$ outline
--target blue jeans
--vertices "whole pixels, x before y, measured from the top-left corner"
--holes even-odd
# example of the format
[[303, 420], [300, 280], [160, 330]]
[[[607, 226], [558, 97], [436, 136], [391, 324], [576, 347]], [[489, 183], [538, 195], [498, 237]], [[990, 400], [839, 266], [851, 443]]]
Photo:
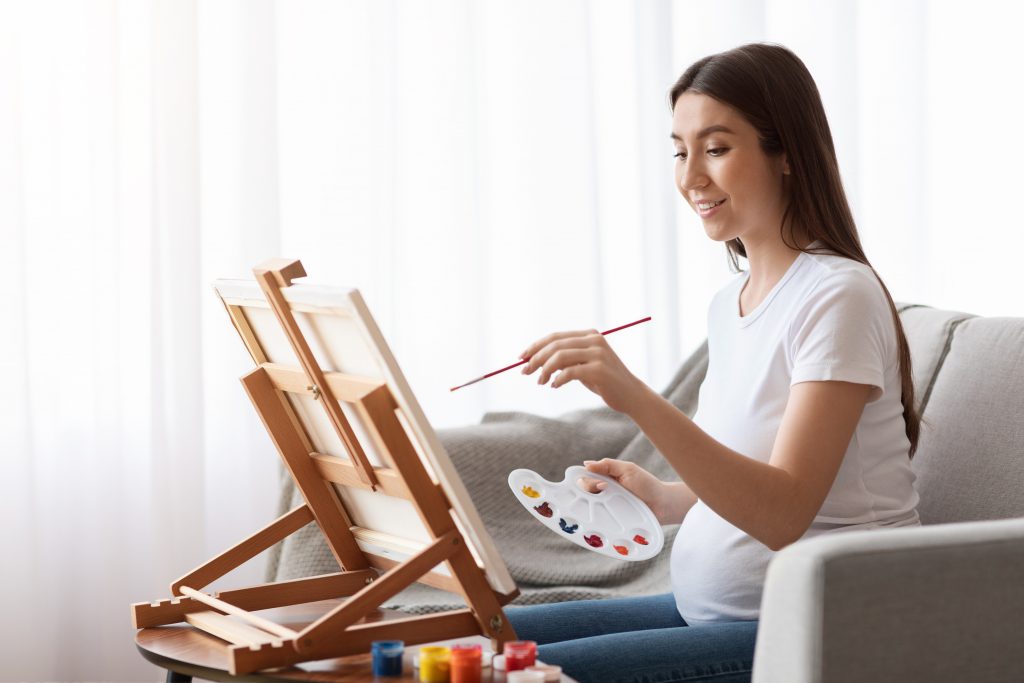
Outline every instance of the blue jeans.
[[758, 621], [746, 621], [696, 626], [688, 626], [678, 613], [673, 595], [669, 593], [655, 596], [566, 602], [520, 607], [505, 607], [507, 616], [520, 639], [537, 641], [537, 657], [546, 663], [560, 665], [566, 674], [581, 682], [659, 683], [709, 681], [716, 683], [731, 683], [750, 680]]

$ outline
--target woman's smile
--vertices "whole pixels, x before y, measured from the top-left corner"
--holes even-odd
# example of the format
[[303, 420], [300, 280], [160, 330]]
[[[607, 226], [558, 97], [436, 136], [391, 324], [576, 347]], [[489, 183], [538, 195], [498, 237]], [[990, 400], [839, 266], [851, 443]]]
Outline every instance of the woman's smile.
[[698, 214], [704, 219], [708, 218], [717, 213], [721, 206], [726, 202], [725, 198], [717, 201], [705, 201], [703, 200], [694, 202], [694, 206]]

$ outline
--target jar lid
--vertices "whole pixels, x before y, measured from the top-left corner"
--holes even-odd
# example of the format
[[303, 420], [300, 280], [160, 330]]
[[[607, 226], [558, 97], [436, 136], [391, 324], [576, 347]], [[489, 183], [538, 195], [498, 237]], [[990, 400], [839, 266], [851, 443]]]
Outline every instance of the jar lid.
[[561, 680], [561, 674], [562, 670], [560, 666], [539, 663], [528, 667], [527, 666], [526, 671], [536, 671], [544, 674], [544, 680], [548, 683], [556, 683]]
[[448, 647], [436, 646], [427, 646], [419, 648], [419, 656], [418, 660], [421, 667], [425, 664], [430, 663], [448, 662], [450, 658], [450, 650]]
[[531, 653], [536, 653], [537, 645], [535, 641], [510, 641], [505, 643], [504, 648], [504, 654], [510, 654], [521, 655]]
[[456, 645], [451, 648], [451, 658], [454, 660], [482, 660], [482, 647], [478, 644], [465, 644], [463, 645]]
[[384, 640], [380, 641], [373, 641], [371, 644], [371, 651], [374, 652], [388, 653], [401, 652], [404, 650], [404, 641], [398, 640]]
[[545, 673], [536, 671], [519, 670], [510, 672], [506, 676], [506, 681], [509, 683], [543, 683], [545, 680]]

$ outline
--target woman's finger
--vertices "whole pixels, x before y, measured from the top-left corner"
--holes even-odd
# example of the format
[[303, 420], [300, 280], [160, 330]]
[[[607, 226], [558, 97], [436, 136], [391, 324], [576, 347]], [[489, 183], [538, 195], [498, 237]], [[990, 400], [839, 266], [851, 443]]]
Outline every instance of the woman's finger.
[[584, 349], [593, 348], [595, 340], [592, 335], [563, 338], [552, 342], [536, 352], [523, 367], [522, 374], [530, 374], [535, 370], [542, 367], [548, 367], [550, 373], [559, 368], [548, 365], [555, 355], [562, 351], [572, 349]]
[[550, 388], [557, 388], [566, 384], [574, 380], [579, 379], [584, 385], [590, 387], [584, 379], [589, 371], [587, 362], [583, 362], [561, 369], [557, 376], [553, 378], [550, 384]]
[[569, 348], [578, 347], [592, 343], [595, 337], [602, 337], [599, 333], [595, 334], [579, 333], [559, 333], [559, 337], [551, 340], [534, 348], [528, 357], [529, 361], [528, 365], [535, 370], [553, 352], [562, 348]]
[[521, 359], [532, 358], [536, 352], [542, 349], [552, 342], [571, 337], [580, 337], [592, 334], [600, 334], [595, 328], [589, 330], [567, 331], [552, 333], [537, 341], [529, 345], [519, 356]]
[[606, 488], [607, 488], [607, 483], [601, 480], [586, 477], [582, 477], [576, 481], [580, 489], [590, 493], [598, 493]]
[[541, 372], [538, 378], [538, 384], [545, 384], [555, 372], [560, 370], [564, 372], [572, 367], [584, 364], [594, 359], [595, 351], [591, 346], [581, 348], [563, 348], [555, 351], [541, 367]]
[[585, 461], [584, 466], [590, 471], [617, 479], [625, 475], [630, 470], [636, 466], [635, 463], [611, 458], [604, 458], [599, 461]]

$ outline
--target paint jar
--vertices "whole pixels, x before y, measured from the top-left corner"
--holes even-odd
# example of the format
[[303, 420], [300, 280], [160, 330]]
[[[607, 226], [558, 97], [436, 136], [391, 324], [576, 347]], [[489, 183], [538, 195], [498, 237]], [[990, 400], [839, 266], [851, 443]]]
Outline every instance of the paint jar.
[[556, 665], [540, 664], [535, 664], [535, 665], [527, 667], [526, 671], [532, 671], [539, 672], [544, 674], [544, 681], [547, 683], [558, 683], [561, 679], [561, 667]]
[[518, 670], [516, 671], [509, 672], [506, 677], [506, 683], [543, 683], [545, 680], [545, 673], [537, 671]]
[[511, 641], [505, 643], [504, 647], [505, 665], [507, 671], [511, 672], [525, 669], [527, 667], [535, 664], [536, 656], [536, 641]]
[[419, 648], [419, 680], [423, 683], [448, 683], [450, 667], [450, 651], [449, 647], [429, 646]]
[[371, 646], [373, 675], [378, 676], [389, 676], [400, 677], [402, 673], [402, 658], [404, 650], [404, 642], [400, 640], [373, 641]]
[[451, 649], [450, 662], [450, 683], [481, 683], [482, 671], [482, 647], [478, 644], [467, 644], [465, 645], [456, 645]]

